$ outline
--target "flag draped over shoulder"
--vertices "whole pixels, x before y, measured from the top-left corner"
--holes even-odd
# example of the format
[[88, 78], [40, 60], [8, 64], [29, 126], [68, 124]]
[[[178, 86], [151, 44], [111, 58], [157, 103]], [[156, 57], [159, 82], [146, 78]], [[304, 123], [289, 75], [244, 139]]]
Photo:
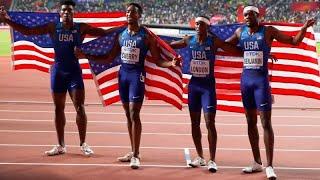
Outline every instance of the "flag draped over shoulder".
[[[320, 100], [320, 82], [318, 58], [316, 52], [316, 44], [314, 34], [311, 27], [309, 28], [303, 41], [299, 46], [293, 46], [280, 43], [276, 41], [273, 42], [271, 52], [279, 61], [274, 64], [269, 63], [270, 73], [272, 73], [271, 85], [273, 94], [290, 95], [301, 96]], [[187, 85], [192, 75], [187, 74], [188, 68], [184, 65], [180, 71], [179, 67], [173, 68], [163, 68], [157, 67], [154, 60], [149, 53], [145, 61], [146, 77], [146, 96], [150, 99], [160, 99], [171, 104], [180, 109], [181, 107], [181, 101], [187, 104], [188, 94]], [[218, 104], [217, 105], [218, 110], [234, 112], [243, 112], [240, 91], [240, 78], [242, 70], [242, 63], [243, 59], [228, 52], [218, 51], [216, 56], [215, 71]], [[35, 69], [48, 72], [53, 60], [54, 54], [50, 37], [48, 35], [40, 36], [25, 36], [15, 31], [12, 34], [14, 40], [13, 53], [13, 65], [14, 69]], [[87, 60], [79, 60], [83, 71], [84, 78], [92, 78], [91, 70], [93, 73], [93, 77], [96, 82], [99, 93], [104, 104], [108, 105], [119, 101], [117, 74], [119, 69], [120, 60], [118, 56], [111, 64], [99, 64], [90, 61], [90, 66]], [[81, 22], [85, 22], [97, 27], [107, 27], [120, 25], [125, 23], [124, 13], [90, 13], [86, 14], [77, 14], [75, 20]], [[59, 18], [58, 14], [50, 13], [13, 13], [8, 14], [15, 21], [30, 27], [44, 24], [50, 22], [58, 22]], [[117, 31], [105, 37], [84, 44], [82, 48], [87, 52], [92, 53], [97, 55], [104, 54], [110, 50], [117, 35]], [[221, 25], [211, 26], [211, 31], [220, 38], [224, 40], [232, 35], [241, 24], [232, 24], [228, 25]], [[274, 26], [282, 32], [292, 36], [298, 33], [302, 25], [290, 24], [265, 24]], [[154, 36], [157, 40], [161, 49], [161, 55], [163, 59], [170, 60], [176, 55], [165, 43], [158, 38]], [[184, 58], [191, 55], [186, 48], [175, 51]], [[170, 36], [160, 36], [167, 41], [178, 39]], [[92, 40], [89, 36], [85, 41]]]
[[[29, 35], [27, 36], [13, 30], [11, 36], [12, 34], [13, 46], [13, 53], [12, 64], [14, 70], [23, 69], [34, 69], [39, 70], [45, 72], [49, 72], [50, 67], [54, 61], [54, 54], [53, 45], [51, 39], [49, 35], [39, 35], [33, 36]], [[113, 12], [109, 13], [76, 13], [74, 16], [74, 22], [84, 22], [89, 24], [95, 27], [108, 28], [125, 24], [126, 22], [125, 13]], [[60, 18], [59, 13], [44, 13], [22, 12], [9, 12], [9, 15], [13, 21], [28, 27], [32, 27], [44, 25], [51, 22], [55, 23], [59, 22]], [[82, 68], [83, 76], [86, 79], [91, 79], [92, 75], [90, 70], [89, 65], [87, 60], [81, 60], [80, 64]], [[92, 40], [92, 37], [86, 37], [84, 41], [85, 42]]]
[[[306, 35], [302, 42], [297, 46], [290, 45], [281, 43], [275, 40], [272, 42], [271, 54], [279, 60], [275, 63], [269, 62], [269, 72], [272, 90], [272, 94], [287, 95], [301, 96], [320, 100], [320, 82], [318, 57], [316, 51], [316, 45], [314, 33], [312, 28], [308, 28]], [[242, 63], [244, 58], [235, 56], [228, 52], [218, 51], [216, 56], [215, 71], [218, 105], [219, 110], [242, 112], [243, 111], [240, 92], [240, 78], [243, 64]], [[228, 25], [223, 25], [211, 26], [211, 31], [223, 40], [224, 40], [231, 36], [238, 27], [243, 26], [240, 24], [232, 24]], [[274, 23], [263, 24], [269, 26], [271, 25], [279, 30], [283, 33], [292, 36], [296, 35], [300, 31], [302, 24]]]
[[[182, 75], [180, 67], [161, 68], [156, 65], [156, 60], [151, 55], [149, 51], [145, 60], [145, 69], [146, 73], [145, 86], [145, 94], [148, 99], [157, 100], [162, 100], [180, 109], [182, 108], [182, 81], [181, 79]], [[110, 64], [98, 63], [89, 60], [98, 91], [105, 106], [120, 101], [118, 81], [118, 72], [120, 64], [120, 58], [118, 55]], [[86, 43], [81, 46], [81, 48], [86, 54], [97, 55], [102, 55], [108, 53], [112, 48], [120, 31], [121, 32], [125, 29], [121, 28], [116, 32], [112, 33], [108, 36], [103, 37]], [[160, 54], [164, 60], [171, 61], [177, 54], [172, 48], [147, 29], [146, 30], [151, 37], [156, 38], [160, 48], [161, 49]]]

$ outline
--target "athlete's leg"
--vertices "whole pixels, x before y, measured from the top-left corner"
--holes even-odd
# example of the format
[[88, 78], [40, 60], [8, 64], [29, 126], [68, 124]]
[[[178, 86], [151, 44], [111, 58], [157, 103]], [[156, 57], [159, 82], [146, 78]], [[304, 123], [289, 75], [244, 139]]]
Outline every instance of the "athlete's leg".
[[191, 124], [192, 134], [193, 141], [196, 148], [197, 153], [199, 157], [204, 158], [203, 156], [202, 141], [201, 143], [202, 138], [201, 127], [200, 129], [201, 116], [201, 112], [195, 112], [189, 111], [190, 116], [191, 120]]
[[194, 82], [192, 78], [188, 86], [188, 101], [189, 111], [191, 122], [192, 137], [193, 139], [194, 145], [195, 145], [198, 156], [202, 158], [203, 160], [203, 153], [202, 144], [201, 139], [202, 141], [202, 135], [200, 126], [201, 120], [201, 94], [198, 90], [198, 87]]
[[129, 104], [130, 116], [132, 127], [131, 132], [133, 148], [133, 156], [135, 157], [139, 157], [139, 150], [141, 137], [142, 127], [140, 117], [140, 111], [142, 106], [142, 102], [132, 102]]
[[215, 86], [215, 82], [210, 82], [212, 83], [207, 82], [207, 87], [202, 90], [203, 92], [201, 98], [203, 111], [207, 129], [208, 131], [208, 139], [210, 155], [210, 160], [214, 161], [215, 162], [216, 149], [217, 141], [217, 133], [215, 125], [216, 107], [217, 102], [216, 97]]
[[134, 147], [133, 142], [132, 127], [132, 123], [130, 115], [129, 100], [129, 83], [127, 78], [128, 76], [127, 72], [120, 69], [118, 76], [119, 92], [123, 108], [124, 109], [127, 121], [127, 127], [130, 140], [131, 150], [131, 151], [123, 156], [116, 158], [121, 162], [130, 162], [131, 159], [133, 155]]
[[264, 131], [264, 141], [266, 150], [266, 154], [268, 166], [273, 166], [273, 160], [274, 142], [274, 134], [271, 121], [271, 111], [261, 111], [260, 114], [260, 116], [262, 124]]
[[272, 126], [271, 121], [271, 115], [272, 103], [271, 92], [269, 84], [268, 77], [263, 77], [265, 78], [258, 78], [257, 84], [257, 88], [255, 91], [256, 102], [258, 111], [260, 112], [260, 116], [262, 125], [264, 132], [264, 140], [266, 151], [267, 160], [268, 166], [272, 166], [273, 156], [274, 139], [274, 135]]
[[82, 89], [74, 89], [68, 92], [70, 96], [76, 111], [76, 121], [78, 128], [80, 140], [80, 146], [84, 143], [86, 138], [87, 122], [87, 117], [85, 111], [84, 105], [85, 97], [85, 91]]
[[209, 146], [210, 156], [210, 160], [215, 161], [216, 150], [217, 140], [217, 133], [215, 125], [215, 120], [216, 112], [207, 112], [209, 113], [204, 113], [205, 120], [206, 122], [206, 126], [208, 130], [208, 138]]
[[245, 76], [242, 76], [241, 83], [241, 92], [243, 104], [245, 110], [245, 114], [247, 122], [247, 125], [248, 135], [254, 158], [255, 162], [261, 164], [262, 164], [261, 159], [259, 145], [259, 135], [257, 125], [257, 106], [255, 100], [255, 94], [254, 90], [253, 81], [254, 79], [249, 78]]
[[140, 117], [140, 111], [143, 103], [145, 87], [144, 81], [145, 77], [145, 73], [143, 72], [133, 72], [128, 76], [129, 82], [129, 102], [130, 100], [129, 106], [129, 110], [131, 122], [132, 123], [131, 127], [133, 151], [133, 156], [137, 158], [139, 157], [139, 151], [141, 136], [142, 127]]
[[259, 136], [257, 124], [257, 113], [256, 109], [246, 109], [245, 112], [246, 117], [248, 126], [248, 134], [251, 147], [255, 162], [262, 164], [260, 152], [259, 145]]
[[58, 142], [62, 147], [65, 147], [64, 136], [64, 129], [66, 122], [65, 113], [64, 113], [66, 97], [66, 92], [62, 93], [54, 93], [53, 91], [52, 96], [55, 108], [55, 118], [54, 116], [56, 130], [57, 134]]
[[[58, 142], [60, 146], [65, 147], [64, 136], [64, 129], [66, 122], [65, 113], [64, 113], [66, 97], [67, 87], [67, 83], [66, 78], [59, 70], [56, 66], [55, 63], [51, 68], [50, 74], [51, 82], [51, 93], [53, 101], [55, 108], [55, 118], [54, 116], [56, 130], [58, 139]], [[56, 152], [52, 154], [56, 155]]]
[[133, 152], [134, 151], [133, 146], [133, 141], [132, 137], [133, 139], [132, 132], [132, 123], [130, 115], [129, 103], [127, 102], [123, 102], [122, 105], [126, 115], [127, 121], [127, 127], [130, 139], [131, 148], [131, 152]]

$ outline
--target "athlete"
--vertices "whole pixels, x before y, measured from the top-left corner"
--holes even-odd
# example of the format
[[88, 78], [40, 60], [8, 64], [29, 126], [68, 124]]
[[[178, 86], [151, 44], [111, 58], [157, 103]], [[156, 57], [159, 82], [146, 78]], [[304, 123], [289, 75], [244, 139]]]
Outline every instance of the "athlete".
[[44, 24], [46, 25], [31, 28], [24, 26], [12, 21], [3, 7], [0, 7], [0, 21], [5, 22], [14, 29], [26, 35], [36, 35], [49, 34], [53, 43], [55, 55], [55, 61], [51, 68], [51, 88], [52, 96], [55, 108], [55, 124], [58, 141], [58, 145], [54, 146], [51, 150], [45, 152], [46, 155], [51, 156], [67, 153], [64, 140], [64, 129], [66, 121], [64, 110], [65, 109], [66, 93], [68, 91], [74, 106], [77, 113], [76, 118], [76, 122], [78, 127], [80, 139], [80, 148], [84, 155], [89, 156], [94, 153], [85, 141], [87, 125], [87, 119], [84, 106], [85, 95], [83, 79], [82, 78], [82, 71], [80, 67], [79, 62], [74, 53], [74, 47], [81, 44], [86, 34], [94, 36], [103, 36], [115, 30], [114, 29], [104, 30], [99, 28], [95, 28], [85, 23], [77, 23], [73, 22], [75, 3], [71, 0], [62, 0], [60, 3], [60, 16], [63, 22]]
[[266, 149], [267, 163], [266, 174], [268, 179], [277, 179], [273, 167], [274, 135], [271, 122], [271, 95], [268, 74], [268, 60], [270, 53], [271, 45], [274, 39], [282, 43], [297, 45], [302, 41], [306, 33], [308, 27], [312, 26], [315, 22], [315, 19], [311, 19], [306, 22], [296, 36], [292, 37], [281, 33], [279, 30], [272, 26], [264, 26], [259, 23], [259, 8], [252, 6], [248, 6], [244, 8], [243, 12], [245, 19], [246, 25], [237, 29], [235, 32], [227, 41], [233, 44], [240, 44], [240, 46], [243, 51], [244, 62], [243, 63], [243, 71], [241, 79], [241, 91], [243, 104], [245, 109], [245, 113], [248, 125], [248, 134], [254, 158], [254, 163], [250, 166], [243, 169], [243, 172], [250, 173], [263, 171], [263, 167], [260, 155], [259, 144], [259, 136], [257, 126], [257, 110], [259, 113], [264, 131], [264, 141]]
[[145, 76], [144, 61], [148, 51], [149, 50], [154, 59], [157, 59], [157, 65], [161, 67], [166, 67], [175, 66], [178, 60], [168, 61], [161, 60], [160, 51], [154, 38], [148, 34], [146, 29], [138, 24], [142, 14], [142, 7], [136, 3], [130, 3], [127, 7], [126, 14], [128, 23], [128, 27], [122, 32], [118, 36], [113, 47], [109, 53], [101, 56], [97, 56], [85, 54], [79, 49], [75, 50], [78, 58], [84, 58], [104, 63], [111, 63], [115, 57], [121, 53], [121, 65], [118, 76], [119, 82], [119, 92], [123, 107], [125, 111], [127, 119], [127, 124], [131, 145], [131, 152], [117, 159], [122, 162], [130, 162], [131, 169], [138, 169], [140, 165], [139, 149], [140, 145], [141, 133], [142, 128], [140, 118], [140, 111], [143, 103], [145, 88], [144, 80]]
[[217, 135], [215, 124], [216, 107], [217, 103], [215, 85], [214, 69], [215, 59], [215, 54], [218, 48], [222, 48], [223, 50], [232, 52], [232, 53], [241, 55], [242, 51], [235, 46], [221, 40], [217, 37], [208, 33], [210, 22], [208, 17], [201, 16], [196, 18], [196, 25], [195, 29], [198, 35], [192, 36], [187, 36], [181, 40], [170, 43], [171, 47], [176, 48], [183, 48], [187, 47], [191, 55], [189, 59], [184, 59], [182, 63], [186, 63], [189, 68], [189, 72], [192, 76], [188, 85], [188, 103], [190, 116], [191, 120], [192, 134], [193, 141], [195, 145], [198, 156], [189, 165], [192, 167], [205, 166], [206, 164], [203, 154], [201, 139], [202, 136], [200, 127], [201, 113], [201, 108], [203, 109], [206, 126], [208, 130], [208, 138], [210, 155], [210, 159], [208, 162], [208, 170], [214, 173], [218, 170], [218, 168], [215, 162]]

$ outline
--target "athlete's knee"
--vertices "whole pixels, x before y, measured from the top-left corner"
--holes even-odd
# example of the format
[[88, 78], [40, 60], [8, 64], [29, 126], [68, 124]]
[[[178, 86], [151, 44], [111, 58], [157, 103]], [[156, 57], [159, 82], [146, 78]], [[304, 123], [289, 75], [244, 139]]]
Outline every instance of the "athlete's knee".
[[139, 124], [140, 120], [140, 112], [135, 110], [131, 110], [130, 113], [130, 117], [131, 121], [132, 121], [136, 123], [138, 122]]
[[257, 120], [252, 118], [247, 118], [247, 121], [248, 129], [256, 128], [257, 126]]
[[200, 127], [200, 119], [199, 119], [195, 117], [191, 117], [191, 125], [194, 129], [195, 126], [196, 128]]
[[79, 104], [75, 106], [75, 107], [77, 114], [82, 116], [85, 115], [85, 109], [84, 104]]
[[55, 113], [63, 113], [65, 108], [65, 105], [59, 105], [61, 104], [57, 105], [59, 104], [55, 104]]
[[131, 112], [127, 111], [125, 113], [126, 116], [128, 121], [130, 121], [131, 118], [130, 113]]
[[272, 127], [271, 120], [262, 120], [262, 125], [263, 129], [268, 131], [272, 131]]
[[206, 121], [206, 126], [208, 130], [214, 130], [215, 128], [215, 120], [213, 119], [209, 120]]

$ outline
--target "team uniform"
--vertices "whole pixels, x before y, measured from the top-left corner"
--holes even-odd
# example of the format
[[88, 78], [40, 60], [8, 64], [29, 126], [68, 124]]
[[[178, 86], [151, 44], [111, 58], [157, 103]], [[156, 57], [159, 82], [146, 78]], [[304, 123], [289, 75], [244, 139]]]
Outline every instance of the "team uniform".
[[271, 91], [269, 82], [268, 69], [268, 59], [270, 52], [271, 48], [266, 44], [265, 37], [265, 26], [260, 26], [257, 32], [251, 35], [250, 36], [249, 29], [246, 25], [242, 30], [240, 37], [240, 46], [244, 52], [243, 72], [241, 78], [241, 91], [243, 104], [245, 109], [257, 109], [260, 111], [270, 111], [272, 106]]
[[52, 39], [54, 47], [55, 57], [55, 61], [51, 68], [51, 88], [52, 92], [57, 93], [62, 93], [68, 91], [70, 92], [74, 89], [84, 89], [84, 85], [82, 75], [82, 71], [78, 60], [75, 56], [74, 52], [74, 48], [82, 43], [82, 40], [80, 30], [80, 24], [74, 22], [74, 26], [70, 29], [64, 29], [61, 22], [56, 24], [54, 37]]
[[119, 91], [120, 97], [122, 102], [126, 103], [131, 102], [142, 102], [144, 98], [145, 86], [144, 80], [146, 74], [144, 68], [144, 61], [147, 54], [148, 48], [145, 42], [147, 35], [147, 33], [144, 28], [140, 28], [140, 29], [135, 35], [129, 35], [128, 28], [122, 32], [119, 37], [119, 42], [121, 49], [121, 66], [119, 72], [118, 78], [119, 82]]
[[189, 59], [185, 59], [182, 63], [187, 63], [186, 66], [189, 67], [189, 72], [192, 76], [189, 83], [188, 88], [188, 103], [190, 112], [200, 112], [202, 107], [204, 113], [212, 112], [216, 112], [216, 103], [217, 105], [215, 86], [214, 69], [215, 55], [212, 48], [214, 44], [212, 36], [208, 36], [203, 44], [198, 44], [196, 36], [192, 36], [189, 41], [188, 45], [191, 55]]

